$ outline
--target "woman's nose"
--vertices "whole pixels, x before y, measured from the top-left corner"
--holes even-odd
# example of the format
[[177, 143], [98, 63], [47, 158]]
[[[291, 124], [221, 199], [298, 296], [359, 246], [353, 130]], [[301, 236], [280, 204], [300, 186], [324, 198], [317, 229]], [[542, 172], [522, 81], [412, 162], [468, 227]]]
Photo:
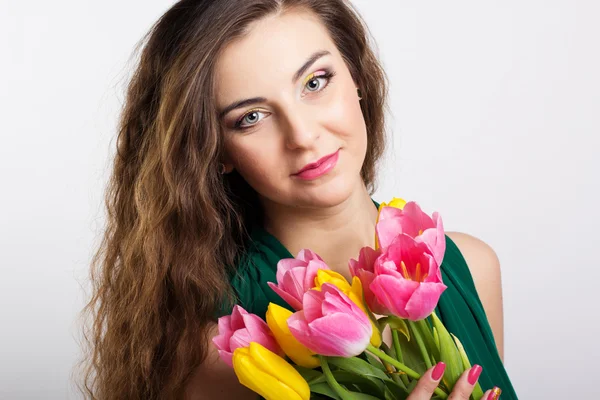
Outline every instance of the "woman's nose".
[[320, 135], [319, 127], [314, 114], [311, 114], [311, 110], [307, 109], [302, 110], [301, 108], [285, 114], [284, 118], [284, 122], [282, 127], [287, 147], [290, 149], [304, 148], [308, 149], [313, 148]]

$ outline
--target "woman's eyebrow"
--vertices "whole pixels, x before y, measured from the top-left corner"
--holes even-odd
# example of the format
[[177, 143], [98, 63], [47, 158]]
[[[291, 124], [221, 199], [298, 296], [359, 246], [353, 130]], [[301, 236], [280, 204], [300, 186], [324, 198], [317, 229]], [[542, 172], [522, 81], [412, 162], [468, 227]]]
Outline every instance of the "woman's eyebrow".
[[[219, 119], [221, 119], [228, 113], [236, 109], [248, 106], [250, 105], [267, 101], [267, 99], [263, 97], [255, 97], [234, 102], [223, 109], [219, 114]], [[326, 55], [332, 54], [326, 50], [321, 50], [312, 54], [302, 66], [298, 70], [293, 76], [292, 83], [294, 83], [304, 74], [306, 70], [320, 58]]]
[[326, 55], [330, 55], [331, 53], [329, 51], [325, 50], [321, 50], [316, 52], [312, 54], [302, 66], [294, 75], [292, 79], [292, 83], [294, 83], [299, 79], [302, 74], [304, 74], [307, 69], [320, 58]]

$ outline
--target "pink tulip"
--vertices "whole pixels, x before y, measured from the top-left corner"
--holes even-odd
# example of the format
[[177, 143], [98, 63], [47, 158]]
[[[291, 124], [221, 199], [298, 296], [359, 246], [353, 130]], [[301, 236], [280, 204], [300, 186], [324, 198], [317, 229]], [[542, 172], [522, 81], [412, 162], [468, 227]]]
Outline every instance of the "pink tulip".
[[308, 249], [301, 250], [296, 258], [281, 259], [277, 265], [277, 274], [276, 272], [277, 285], [272, 282], [268, 282], [269, 287], [273, 290], [293, 308], [300, 311], [303, 308], [302, 301], [304, 293], [315, 286], [315, 278], [319, 269], [329, 269], [320, 256]]
[[333, 356], [350, 357], [355, 356], [363, 352], [369, 344], [372, 334], [372, 326], [368, 316], [359, 307], [334, 285], [329, 283], [324, 283], [319, 290], [313, 289], [306, 292], [303, 298], [303, 310], [295, 313], [287, 320], [290, 331], [299, 342], [315, 353], [327, 356]]
[[445, 234], [441, 217], [438, 212], [433, 213], [432, 217], [423, 212], [416, 202], [409, 202], [401, 209], [390, 207], [383, 207], [380, 212], [376, 230], [380, 247], [387, 247], [395, 238], [398, 234], [403, 233], [415, 238], [416, 241], [426, 243], [429, 247], [438, 265], [442, 264], [446, 246]]
[[435, 308], [443, 291], [447, 288], [443, 283], [440, 269], [427, 244], [417, 241], [406, 234], [399, 234], [389, 246], [384, 249], [381, 255], [374, 263], [374, 272], [376, 276], [370, 285], [370, 289], [381, 304], [389, 310], [388, 315], [395, 315], [409, 320], [416, 321], [426, 318]]
[[234, 308], [231, 315], [220, 317], [218, 321], [219, 334], [212, 339], [222, 360], [227, 364], [232, 367], [232, 356], [235, 349], [249, 346], [250, 342], [256, 342], [262, 345], [276, 354], [283, 355], [283, 353], [272, 334], [267, 324], [261, 318], [256, 315], [249, 313], [237, 304]]
[[370, 288], [370, 285], [375, 278], [374, 267], [375, 260], [381, 255], [381, 249], [374, 250], [373, 248], [367, 246], [361, 249], [359, 254], [358, 261], [350, 258], [349, 267], [352, 277], [358, 277], [362, 283], [364, 299], [372, 313], [379, 314], [389, 314], [389, 310], [380, 303]]

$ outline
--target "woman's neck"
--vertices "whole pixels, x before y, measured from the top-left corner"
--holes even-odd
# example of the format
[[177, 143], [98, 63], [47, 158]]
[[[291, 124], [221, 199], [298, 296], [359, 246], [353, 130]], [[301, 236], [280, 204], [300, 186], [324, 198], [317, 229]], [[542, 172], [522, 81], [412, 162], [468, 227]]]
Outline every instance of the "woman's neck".
[[352, 195], [341, 203], [331, 207], [321, 208], [292, 208], [268, 202], [263, 202], [265, 211], [264, 228], [275, 237], [289, 250], [292, 255], [296, 256], [301, 249], [308, 248], [320, 255], [331, 269], [338, 272], [347, 278], [350, 277], [348, 262], [351, 258], [357, 258], [361, 248], [365, 246], [374, 247], [375, 226], [377, 217], [377, 209], [361, 180], [359, 188], [353, 191]]

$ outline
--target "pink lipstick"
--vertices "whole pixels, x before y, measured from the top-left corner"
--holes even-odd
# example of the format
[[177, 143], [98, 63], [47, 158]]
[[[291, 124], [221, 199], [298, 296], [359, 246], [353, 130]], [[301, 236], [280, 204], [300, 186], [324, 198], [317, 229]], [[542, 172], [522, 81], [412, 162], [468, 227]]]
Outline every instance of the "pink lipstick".
[[312, 180], [324, 175], [333, 169], [337, 163], [339, 155], [339, 149], [334, 153], [329, 155], [322, 158], [314, 163], [308, 164], [304, 167], [297, 173], [292, 175], [301, 179], [306, 180]]

